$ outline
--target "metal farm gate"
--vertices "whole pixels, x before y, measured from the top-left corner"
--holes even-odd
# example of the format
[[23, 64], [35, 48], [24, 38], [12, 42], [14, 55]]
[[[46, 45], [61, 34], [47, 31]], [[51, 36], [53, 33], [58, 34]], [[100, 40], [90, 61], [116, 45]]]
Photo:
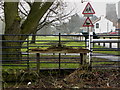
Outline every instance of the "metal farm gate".
[[[39, 53], [41, 54], [36, 53], [32, 53], [28, 52], [30, 49], [41, 48], [45, 48], [56, 45], [57, 44], [61, 41], [62, 45], [74, 48], [88, 48], [88, 36], [87, 34], [83, 35], [62, 35], [58, 34], [60, 35], [4, 35], [6, 37], [13, 37], [18, 36], [23, 37], [27, 37], [27, 39], [25, 40], [18, 40], [20, 41], [14, 40], [1, 40], [0, 39], [1, 43], [8, 42], [14, 43], [15, 42], [19, 43], [22, 46], [7, 46], [7, 47], [2, 45], [1, 49], [10, 49], [10, 48], [18, 50], [21, 49], [21, 52], [18, 51], [10, 53], [8, 54], [10, 55], [16, 55], [17, 57], [18, 58], [11, 57], [11, 60], [10, 60], [6, 57], [3, 56], [7, 55], [8, 53], [3, 52], [1, 53], [2, 57], [2, 61], [1, 59], [3, 69], [25, 69], [30, 70], [30, 69], [34, 70], [43, 69], [75, 69], [80, 67], [81, 65], [81, 59], [83, 58], [79, 53], [73, 54], [75, 53]], [[91, 58], [90, 60], [92, 68], [119, 68], [120, 66], [120, 60], [119, 62], [120, 52], [120, 42], [119, 40], [120, 36], [118, 35], [97, 35], [98, 38], [99, 36], [99, 39], [94, 39], [95, 36], [96, 38], [96, 35], [90, 36], [94, 38], [91, 41], [91, 50], [92, 52], [90, 54]], [[32, 36], [36, 36], [36, 43], [34, 44], [31, 43], [32, 39]], [[113, 55], [107, 54], [108, 52], [112, 52], [111, 51], [119, 54]], [[87, 53], [87, 55], [84, 59], [89, 60], [88, 55]], [[110, 57], [113, 59], [115, 58], [115, 60], [112, 60], [106, 58], [106, 57]], [[4, 36], [2, 35], [0, 35], [0, 36]], [[101, 52], [102, 54], [99, 53]], [[116, 59], [117, 57], [118, 59]], [[114, 46], [115, 45], [117, 46]], [[106, 54], [103, 54], [104, 53]]]

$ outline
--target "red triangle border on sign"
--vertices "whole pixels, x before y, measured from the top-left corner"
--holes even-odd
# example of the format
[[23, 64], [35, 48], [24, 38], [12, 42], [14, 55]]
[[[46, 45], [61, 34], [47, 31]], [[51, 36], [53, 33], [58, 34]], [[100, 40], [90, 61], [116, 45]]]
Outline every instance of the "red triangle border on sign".
[[[93, 26], [92, 22], [88, 16], [83, 25], [83, 27], [94, 27], [94, 24]], [[89, 20], [91, 25], [85, 25], [85, 24], [87, 20]]]
[[[88, 2], [85, 8], [82, 13], [83, 14], [95, 14], [95, 12], [90, 3]], [[90, 5], [91, 9], [92, 9], [93, 13], [85, 13], [85, 11], [88, 5]]]

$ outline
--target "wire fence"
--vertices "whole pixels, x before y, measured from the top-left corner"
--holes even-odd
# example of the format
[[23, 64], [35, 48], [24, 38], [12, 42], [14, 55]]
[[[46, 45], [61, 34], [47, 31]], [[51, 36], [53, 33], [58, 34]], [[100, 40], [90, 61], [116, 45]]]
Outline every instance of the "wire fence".
[[[80, 67], [81, 65], [81, 61], [82, 55], [81, 57], [80, 53], [70, 53], [72, 54], [66, 53], [30, 53], [29, 51], [30, 49], [39, 48], [43, 48], [43, 49], [47, 48], [51, 46], [58, 45], [56, 44], [61, 43], [62, 45], [74, 48], [88, 48], [88, 35], [21, 35], [17, 35], [11, 34], [13, 35], [0, 35], [4, 38], [0, 41], [2, 44], [2, 48], [1, 46], [2, 51], [1, 56], [2, 54], [2, 61], [1, 59], [3, 69], [26, 69], [28, 70], [33, 69], [37, 70], [38, 69], [51, 69], [55, 68], [60, 69], [75, 69]], [[119, 68], [120, 66], [119, 56], [120, 50], [120, 40], [119, 42], [120, 36], [118, 35], [97, 35], [97, 39], [95, 39], [96, 35], [92, 35], [90, 36], [94, 39], [91, 42], [92, 46], [91, 48], [92, 54], [91, 52], [91, 57], [93, 57], [91, 60], [91, 64], [93, 68]], [[113, 56], [112, 58], [114, 59], [114, 58], [118, 57], [118, 61], [117, 59], [113, 60], [106, 60], [98, 59], [100, 60], [96, 59], [99, 58], [103, 57], [103, 54], [97, 54], [97, 55], [93, 53], [100, 53], [99, 52], [104, 53], [111, 53], [110, 52], [116, 53], [117, 56]], [[30, 42], [34, 41], [32, 40], [32, 36], [36, 36], [36, 39], [34, 44]], [[26, 38], [24, 39], [18, 40], [17, 38]], [[88, 56], [86, 55], [85, 59], [88, 60]], [[107, 56], [107, 54], [104, 54], [105, 56], [106, 58]], [[114, 47], [112, 46], [115, 44], [116, 44]], [[101, 56], [102, 57], [97, 57], [97, 56]], [[8, 45], [5, 44], [8, 43]], [[108, 54], [108, 58], [109, 56], [109, 54]], [[7, 40], [4, 39], [6, 38]], [[98, 38], [99, 36], [99, 40]], [[108, 44], [110, 45], [107, 45]]]

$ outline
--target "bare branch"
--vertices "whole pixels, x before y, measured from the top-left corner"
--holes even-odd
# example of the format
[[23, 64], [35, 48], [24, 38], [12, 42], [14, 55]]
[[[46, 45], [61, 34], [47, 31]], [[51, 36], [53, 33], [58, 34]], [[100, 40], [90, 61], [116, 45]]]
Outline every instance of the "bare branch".
[[31, 8], [33, 4], [34, 3], [29, 2], [26, 0], [24, 0], [29, 6]]
[[20, 8], [18, 8], [20, 13], [21, 13], [25, 16], [27, 16], [27, 14], [23, 12]]
[[[52, 22], [59, 21], [59, 18], [55, 18], [55, 19], [49, 22], [45, 22], [41, 24], [38, 25], [37, 31], [38, 31], [44, 27], [45, 26], [50, 24], [54, 26], [55, 25], [51, 23], [54, 23]], [[69, 16], [65, 15], [60, 18], [65, 17], [63, 20], [67, 19], [73, 15]], [[67, 17], [66, 18], [66, 16], [67, 16]]]
[[[26, 10], [21, 2], [20, 1], [20, 5], [25, 12], [27, 16], [29, 14], [27, 10]], [[23, 13], [23, 12], [22, 11], [22, 13]]]
[[[67, 19], [73, 15], [69, 15], [74, 11], [72, 9], [69, 13], [65, 14], [64, 13], [59, 11], [61, 9], [60, 6], [61, 5], [60, 2], [58, 2], [54, 4], [49, 10], [49, 11], [42, 22], [40, 23], [39, 24], [37, 28], [37, 31], [41, 29], [45, 26], [50, 24], [54, 26], [53, 22], [59, 21], [60, 23], [61, 21], [62, 20], [63, 20]], [[50, 18], [50, 21], [47, 21], [48, 18]], [[62, 4], [61, 8], [62, 6], [63, 6]], [[54, 12], [54, 16], [53, 14]], [[61, 20], [59, 19], [61, 18]], [[63, 9], [64, 8], [62, 8], [62, 9]], [[55, 19], [52, 19], [53, 18]]]
[[50, 14], [50, 11], [49, 11], [44, 19], [41, 23], [39, 23], [38, 27], [44, 23], [47, 19], [49, 14]]
[[52, 9], [49, 10], [56, 14], [58, 14], [58, 12], [56, 12]]
[[0, 15], [0, 20], [4, 22], [4, 20]]
[[4, 2], [1, 0], [0, 3], [0, 19], [4, 22], [5, 21], [3, 17], [4, 17]]

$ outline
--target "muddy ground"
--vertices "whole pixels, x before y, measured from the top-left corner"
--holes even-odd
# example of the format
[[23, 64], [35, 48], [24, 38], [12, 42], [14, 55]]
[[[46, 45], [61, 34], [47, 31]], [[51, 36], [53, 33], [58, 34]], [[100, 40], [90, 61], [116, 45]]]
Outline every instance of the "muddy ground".
[[[12, 90], [16, 88], [16, 89], [23, 90], [27, 89], [32, 90], [38, 89], [42, 90], [41, 88], [46, 89], [44, 88], [49, 89], [55, 88], [68, 89], [66, 90], [72, 89], [89, 88], [110, 88], [108, 89], [112, 88], [116, 90], [120, 90], [120, 70], [116, 69], [118, 70], [113, 69], [105, 70], [106, 69], [100, 70], [94, 70], [90, 71], [86, 70], [78, 69], [77, 70], [69, 72], [67, 71], [66, 73], [65, 71], [60, 73], [59, 75], [58, 71], [41, 72], [40, 72], [39, 76], [38, 74], [34, 74], [32, 73], [30, 74], [35, 76], [31, 77], [32, 79], [28, 76], [27, 77], [29, 77], [29, 80], [23, 84], [22, 84], [23, 82], [15, 84], [12, 86], [6, 87], [5, 90]], [[26, 77], [26, 76], [25, 75], [24, 79]], [[34, 77], [34, 80], [32, 80], [33, 79]]]

